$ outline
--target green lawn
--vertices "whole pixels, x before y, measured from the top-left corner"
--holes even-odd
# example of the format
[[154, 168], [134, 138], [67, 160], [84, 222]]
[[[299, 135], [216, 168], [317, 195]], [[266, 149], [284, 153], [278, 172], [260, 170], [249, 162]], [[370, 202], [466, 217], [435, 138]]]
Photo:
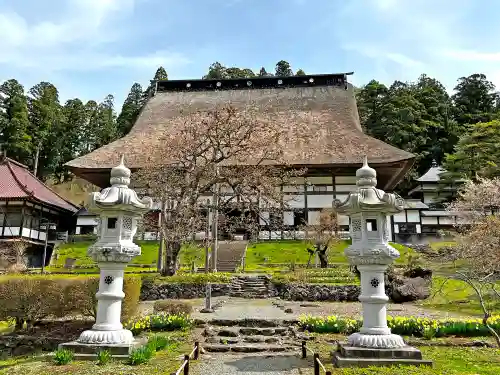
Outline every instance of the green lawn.
[[[249, 245], [246, 255], [245, 264], [245, 270], [264, 270], [267, 268], [275, 268], [271, 265], [281, 264], [284, 269], [293, 263], [298, 264], [307, 264], [309, 257], [307, 249], [311, 245], [304, 241], [296, 240], [281, 240], [279, 241], [271, 241], [261, 242]], [[330, 264], [347, 264], [347, 260], [344, 254], [345, 248], [349, 245], [350, 241], [342, 241], [328, 249], [328, 259]], [[391, 244], [401, 253], [401, 257], [395, 263], [402, 264], [407, 263], [408, 255], [412, 252], [409, 248], [399, 244]], [[311, 260], [311, 264], [314, 264], [314, 256]]]
[[[77, 242], [64, 244], [57, 248], [58, 259], [53, 261], [51, 265], [62, 267], [65, 263], [67, 258], [75, 258], [76, 260], [75, 265], [82, 266], [94, 266], [95, 262], [91, 258], [87, 256], [87, 248], [94, 243], [92, 242]], [[132, 259], [132, 265], [151, 265], [152, 269], [156, 269], [156, 264], [158, 257], [159, 242], [155, 241], [140, 241], [136, 242], [141, 246], [141, 255]], [[194, 260], [198, 266], [204, 265], [204, 249], [193, 245], [185, 245], [181, 251], [181, 258], [180, 260], [182, 265], [190, 265]]]
[[[443, 276], [434, 276], [432, 282], [432, 295], [426, 300], [420, 302], [422, 306], [438, 310], [447, 311], [456, 311], [467, 315], [482, 316], [483, 312], [481, 308], [477, 297], [474, 291], [469, 285], [462, 281]], [[500, 300], [486, 297], [485, 300], [488, 307], [497, 312], [500, 311]]]
[[165, 350], [157, 352], [154, 358], [147, 363], [137, 366], [132, 366], [122, 361], [114, 361], [105, 365], [99, 365], [93, 361], [76, 361], [67, 365], [59, 366], [55, 365], [49, 356], [43, 356], [37, 355], [29, 357], [24, 357], [10, 358], [6, 360], [0, 361], [0, 375], [57, 375], [61, 374], [84, 375], [107, 375], [130, 374], [139, 375], [162, 374], [169, 374], [176, 371], [182, 362], [180, 358], [183, 354], [189, 353], [192, 349], [194, 343], [189, 332], [173, 332], [173, 333], [161, 334], [173, 341]]
[[[424, 359], [431, 359], [434, 363], [433, 368], [405, 367], [379, 368], [357, 369], [342, 369], [332, 368], [330, 354], [334, 347], [331, 342], [339, 339], [344, 342], [345, 337], [335, 335], [319, 334], [316, 341], [309, 341], [307, 345], [314, 351], [319, 353], [321, 359], [327, 370], [332, 371], [332, 374], [353, 375], [458, 375], [467, 374], [496, 375], [500, 373], [500, 349], [483, 348], [449, 347], [419, 345], [419, 348], [422, 352]], [[312, 372], [305, 372], [312, 374]]]

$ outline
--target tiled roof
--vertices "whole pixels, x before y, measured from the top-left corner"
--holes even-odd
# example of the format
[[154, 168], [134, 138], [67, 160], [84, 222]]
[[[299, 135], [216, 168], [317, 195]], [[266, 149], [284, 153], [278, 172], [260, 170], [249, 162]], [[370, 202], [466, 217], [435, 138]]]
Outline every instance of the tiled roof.
[[436, 161], [433, 161], [432, 164], [431, 168], [423, 175], [419, 178], [416, 180], [419, 182], [439, 182], [441, 178], [441, 174], [446, 172], [446, 170], [441, 167], [437, 165]]
[[9, 158], [2, 156], [0, 159], [0, 199], [23, 199], [30, 198], [72, 212], [76, 212], [78, 208], [60, 196], [39, 180], [29, 171], [27, 167]]

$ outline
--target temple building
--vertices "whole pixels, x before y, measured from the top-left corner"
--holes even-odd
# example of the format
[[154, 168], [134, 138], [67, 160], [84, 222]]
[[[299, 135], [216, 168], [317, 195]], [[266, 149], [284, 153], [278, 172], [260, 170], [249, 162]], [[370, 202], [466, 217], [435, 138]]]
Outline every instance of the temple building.
[[[298, 150], [287, 153], [288, 163], [299, 168], [307, 167], [307, 174], [302, 178], [295, 179], [294, 184], [282, 187], [292, 199], [290, 210], [277, 219], [292, 229], [303, 222], [314, 225], [318, 222], [320, 211], [325, 208], [331, 208], [335, 199], [344, 200], [356, 187], [355, 171], [362, 165], [364, 157], [368, 157], [369, 165], [377, 170], [378, 187], [386, 191], [392, 191], [413, 164], [414, 155], [394, 147], [365, 134], [361, 127], [353, 87], [347, 80], [349, 73], [284, 77], [267, 77], [219, 80], [177, 80], [157, 81], [155, 94], [147, 101], [131, 131], [122, 138], [69, 162], [67, 166], [78, 176], [102, 188], [108, 186], [110, 169], [119, 163], [120, 155], [124, 153], [127, 166], [135, 171], [145, 164], [145, 154], [152, 154], [161, 147], [160, 137], [168, 133], [174, 119], [185, 116], [196, 111], [213, 109], [216, 105], [229, 104], [242, 111], [247, 107], [270, 108], [276, 114], [273, 118], [285, 127], [308, 127], [308, 132], [318, 141], [314, 155], [304, 161], [304, 150]], [[280, 238], [284, 233], [272, 233], [263, 226], [260, 238]], [[340, 216], [339, 220], [344, 229], [348, 229], [349, 221], [348, 216]]]
[[434, 161], [433, 162], [430, 169], [420, 177], [416, 179], [417, 186], [408, 193], [411, 198], [405, 200], [405, 211], [393, 215], [393, 223], [394, 241], [402, 243], [423, 243], [431, 241], [442, 236], [442, 232], [454, 231], [455, 219], [451, 213], [445, 210], [445, 205], [444, 203], [455, 197], [459, 185], [462, 181], [457, 181], [453, 184], [442, 181], [442, 176], [446, 171]]
[[69, 232], [73, 230], [75, 223], [74, 213], [79, 209], [74, 205], [60, 196], [33, 175], [25, 166], [3, 155], [0, 159], [0, 268], [6, 268], [13, 264], [22, 264], [28, 267], [41, 267], [44, 247], [47, 243], [46, 266], [49, 263], [54, 245], [59, 241], [65, 240]]

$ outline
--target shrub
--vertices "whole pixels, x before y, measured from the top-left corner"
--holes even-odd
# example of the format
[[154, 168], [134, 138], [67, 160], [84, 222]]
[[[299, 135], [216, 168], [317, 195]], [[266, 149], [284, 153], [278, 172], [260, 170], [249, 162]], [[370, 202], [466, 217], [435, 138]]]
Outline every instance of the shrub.
[[67, 349], [58, 349], [54, 354], [54, 362], [58, 365], [65, 365], [73, 361], [74, 357], [74, 353], [71, 351]]
[[168, 339], [166, 337], [158, 335], [154, 335], [149, 338], [148, 343], [155, 351], [159, 351], [165, 349], [170, 343]]
[[163, 312], [172, 315], [179, 314], [183, 314], [187, 315], [191, 314], [193, 309], [191, 304], [185, 302], [173, 300], [162, 300], [160, 301], [156, 301], [154, 305], [154, 313], [158, 313]]
[[146, 345], [144, 346], [136, 349], [131, 352], [128, 359], [130, 365], [136, 366], [147, 362], [154, 356], [154, 352], [151, 346], [152, 345]]
[[100, 350], [97, 354], [97, 360], [99, 365], [105, 365], [109, 363], [112, 359], [112, 355], [110, 351], [108, 350]]
[[[418, 336], [428, 338], [448, 336], [474, 337], [491, 335], [488, 329], [483, 323], [481, 319], [470, 319], [466, 320], [454, 319], [433, 320], [428, 318], [404, 317], [388, 317], [388, 325], [395, 334], [411, 336]], [[350, 334], [359, 330], [362, 324], [361, 320], [357, 319], [343, 318], [339, 318], [335, 316], [322, 317], [302, 316], [299, 319], [299, 326], [305, 330], [321, 333], [335, 333]], [[490, 325], [496, 330], [500, 329], [500, 316], [496, 316], [489, 319]]]
[[155, 331], [172, 331], [192, 328], [193, 322], [187, 315], [181, 314], [176, 314], [174, 315], [170, 314], [161, 313], [142, 317], [136, 320], [131, 320], [124, 325], [128, 329], [132, 331], [134, 335], [136, 335], [146, 330]]
[[[175, 275], [171, 276], [159, 277], [155, 277], [154, 280], [155, 283], [179, 283], [200, 284], [213, 283], [222, 284], [226, 284], [230, 282], [232, 275], [229, 273], [207, 273], [209, 274], [201, 273], [180, 273], [180, 272]], [[147, 277], [151, 280], [153, 278]]]
[[[0, 321], [15, 319], [17, 329], [21, 328], [26, 321], [28, 329], [44, 318], [53, 317], [62, 317], [69, 314], [80, 314], [95, 317], [96, 312], [97, 300], [95, 295], [97, 291], [99, 279], [95, 276], [39, 275], [8, 275], [0, 277]], [[136, 314], [139, 302], [141, 283], [140, 277], [125, 277], [124, 284], [125, 297], [122, 310], [122, 319], [127, 320]]]

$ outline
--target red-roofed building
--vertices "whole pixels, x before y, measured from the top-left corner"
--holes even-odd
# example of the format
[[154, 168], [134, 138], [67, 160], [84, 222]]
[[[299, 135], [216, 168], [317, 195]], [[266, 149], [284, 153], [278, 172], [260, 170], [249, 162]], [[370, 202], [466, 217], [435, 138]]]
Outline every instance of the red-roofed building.
[[[22, 262], [31, 267], [41, 266], [43, 250], [47, 233], [46, 223], [52, 223], [56, 226], [55, 230], [49, 230], [48, 245], [46, 264], [49, 262], [54, 244], [57, 240], [57, 233], [73, 231], [75, 226], [75, 217], [78, 207], [67, 201], [39, 180], [29, 171], [27, 167], [3, 155], [0, 158], [0, 246], [0, 253], [3, 263]], [[12, 258], [12, 254], [7, 254], [6, 248], [20, 248], [20, 246], [8, 246], [6, 245], [20, 242], [24, 244], [22, 254], [16, 254], [17, 259], [4, 259], [8, 257]], [[24, 259], [19, 259], [20, 255]]]

